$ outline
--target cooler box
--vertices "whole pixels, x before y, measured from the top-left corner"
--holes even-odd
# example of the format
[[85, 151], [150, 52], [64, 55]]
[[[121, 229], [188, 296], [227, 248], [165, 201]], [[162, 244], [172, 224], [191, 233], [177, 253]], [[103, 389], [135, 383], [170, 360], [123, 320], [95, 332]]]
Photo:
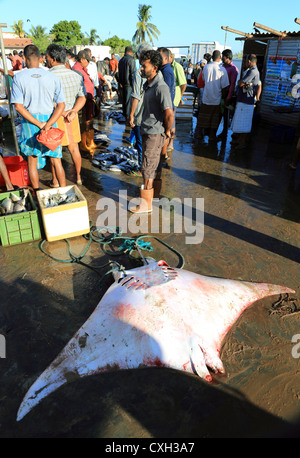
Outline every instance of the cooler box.
[[[24, 212], [0, 216], [0, 237], [2, 246], [9, 246], [41, 239], [40, 225], [39, 224], [37, 208], [29, 191], [28, 197], [32, 210]], [[0, 193], [0, 203], [6, 198], [10, 196], [10, 192]], [[17, 196], [23, 197], [23, 193], [22, 189], [17, 191], [13, 191]]]
[[[77, 236], [89, 233], [90, 229], [87, 201], [77, 186], [70, 186], [37, 191], [37, 197], [40, 208], [46, 237], [47, 241], [54, 241]], [[68, 194], [75, 193], [79, 200], [72, 203], [64, 203], [58, 206], [48, 207], [43, 204], [43, 197], [56, 194], [59, 192], [61, 194]]]
[[[3, 158], [6, 165], [9, 176], [12, 183], [14, 185], [21, 187], [30, 185], [30, 181], [28, 171], [28, 165], [26, 161], [20, 156], [9, 156]], [[5, 183], [3, 178], [0, 173], [0, 187], [4, 187]]]

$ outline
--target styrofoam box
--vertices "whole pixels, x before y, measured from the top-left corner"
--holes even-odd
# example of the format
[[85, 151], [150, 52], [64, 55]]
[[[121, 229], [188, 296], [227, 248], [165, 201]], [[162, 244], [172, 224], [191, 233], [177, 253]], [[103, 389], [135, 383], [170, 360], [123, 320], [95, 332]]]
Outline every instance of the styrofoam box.
[[[63, 187], [37, 191], [37, 198], [41, 211], [44, 228], [47, 241], [54, 241], [86, 234], [90, 231], [89, 216], [88, 211], [87, 202], [82, 193], [76, 185]], [[58, 206], [50, 207], [45, 207], [42, 200], [44, 196], [55, 195], [59, 191], [60, 194], [68, 194], [75, 193], [79, 199], [79, 201], [72, 203], [62, 204]]]

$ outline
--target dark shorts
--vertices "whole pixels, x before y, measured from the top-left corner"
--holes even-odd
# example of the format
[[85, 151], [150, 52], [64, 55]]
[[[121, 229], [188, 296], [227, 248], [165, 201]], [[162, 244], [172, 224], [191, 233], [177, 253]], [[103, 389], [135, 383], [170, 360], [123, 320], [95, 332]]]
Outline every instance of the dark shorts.
[[93, 119], [94, 115], [94, 102], [93, 98], [91, 94], [87, 94], [86, 98], [86, 102], [82, 110], [82, 117], [81, 121], [84, 122], [90, 121]]
[[157, 173], [161, 171], [162, 166], [161, 155], [163, 146], [166, 138], [165, 134], [152, 135], [150, 134], [142, 134], [142, 147], [143, 155], [142, 164], [142, 168], [141, 168], [144, 179], [154, 179]]
[[205, 129], [211, 128], [213, 129], [217, 129], [220, 123], [221, 118], [221, 114], [220, 105], [206, 105], [202, 103], [199, 110], [198, 119], [198, 126]]

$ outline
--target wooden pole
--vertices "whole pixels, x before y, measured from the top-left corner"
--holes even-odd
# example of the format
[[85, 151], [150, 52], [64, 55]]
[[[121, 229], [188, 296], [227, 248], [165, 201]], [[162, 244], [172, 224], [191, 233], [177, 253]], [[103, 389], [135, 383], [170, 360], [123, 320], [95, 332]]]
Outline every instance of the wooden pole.
[[266, 31], [270, 33], [278, 36], [283, 38], [286, 37], [287, 34], [286, 33], [277, 31], [261, 24], [255, 22], [254, 21], [253, 26]]
[[227, 26], [226, 27], [222, 26], [221, 25], [221, 29], [227, 31], [237, 34], [244, 36], [248, 38], [254, 37], [252, 36], [254, 35], [247, 33], [246, 33], [233, 29], [232, 29]]
[[14, 140], [16, 152], [18, 156], [20, 155], [15, 123], [15, 118], [12, 104], [10, 103], [11, 97], [10, 91], [9, 78], [6, 59], [4, 43], [2, 29], [2, 27], [7, 27], [7, 24], [0, 23], [0, 45], [2, 56], [3, 65], [4, 71], [4, 76], [6, 83], [7, 94], [10, 111], [11, 122]]

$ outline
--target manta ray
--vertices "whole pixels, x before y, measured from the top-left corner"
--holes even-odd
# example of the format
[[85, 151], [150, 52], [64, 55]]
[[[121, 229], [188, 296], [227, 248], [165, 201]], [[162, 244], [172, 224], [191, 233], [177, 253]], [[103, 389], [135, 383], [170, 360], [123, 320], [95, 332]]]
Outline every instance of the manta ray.
[[109, 288], [89, 318], [76, 333], [57, 357], [32, 385], [24, 397], [17, 414], [17, 421], [21, 420], [26, 414], [44, 398], [64, 384], [82, 377], [106, 371], [131, 369], [154, 366], [171, 368], [196, 374], [208, 382], [213, 382], [212, 373], [226, 373], [220, 357], [221, 345], [228, 331], [246, 308], [263, 297], [279, 294], [296, 292], [286, 287], [264, 283], [257, 283], [204, 276], [182, 269], [170, 267], [165, 261], [149, 261], [143, 266], [128, 270], [122, 269], [114, 271], [114, 282]]

